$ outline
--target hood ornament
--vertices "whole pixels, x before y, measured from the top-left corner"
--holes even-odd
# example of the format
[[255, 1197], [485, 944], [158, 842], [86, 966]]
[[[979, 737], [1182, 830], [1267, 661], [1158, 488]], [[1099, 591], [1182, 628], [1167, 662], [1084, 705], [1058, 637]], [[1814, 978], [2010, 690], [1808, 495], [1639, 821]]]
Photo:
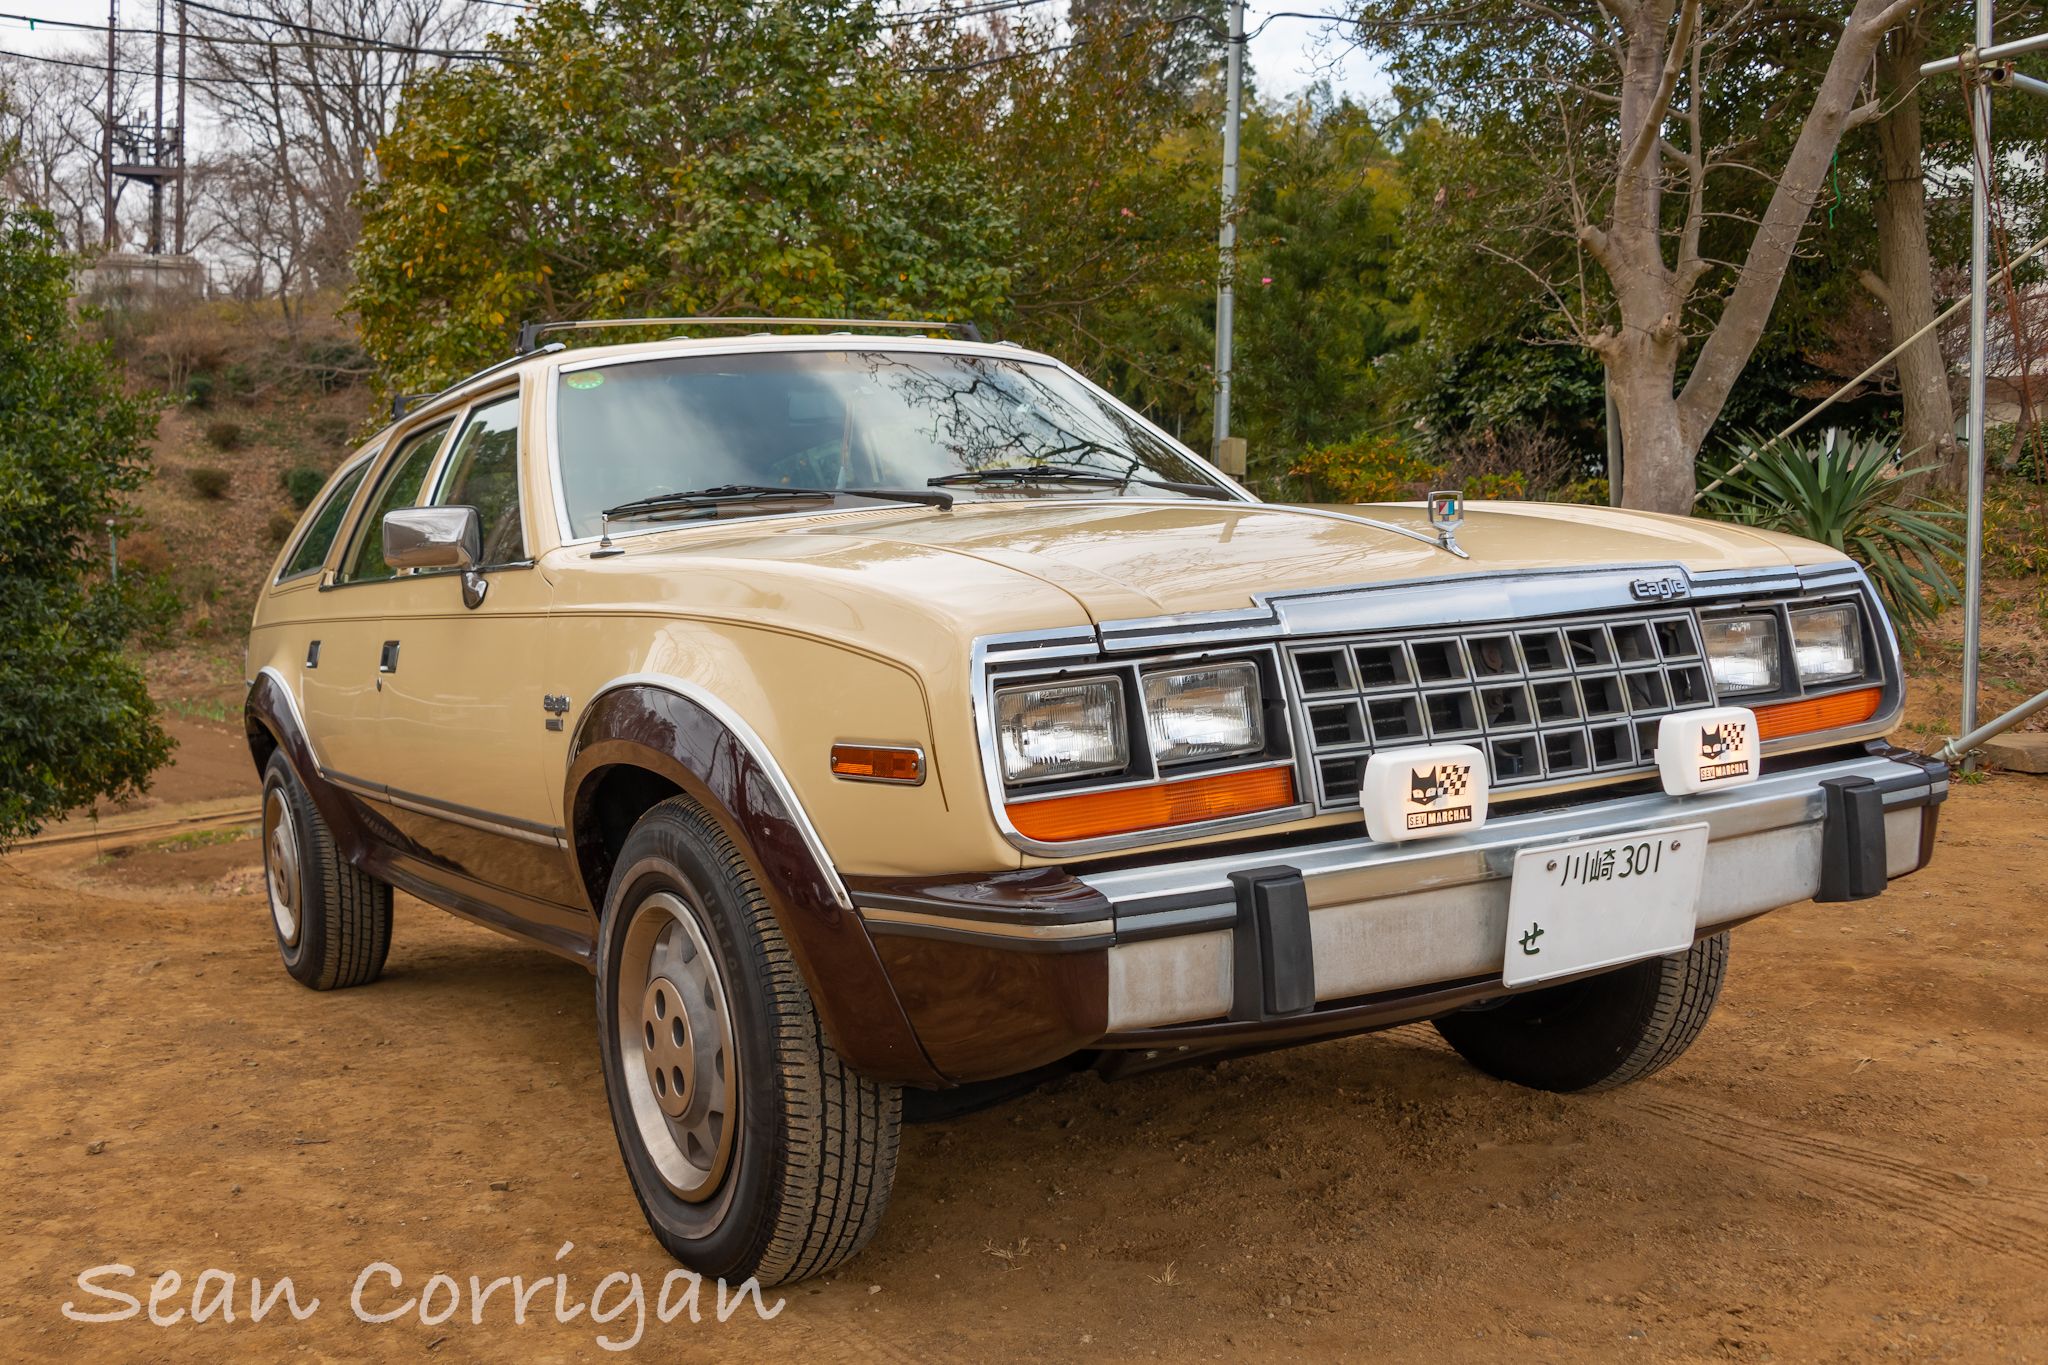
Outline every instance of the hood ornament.
[[1427, 499], [1427, 518], [1438, 534], [1438, 543], [1445, 550], [1461, 557], [1467, 557], [1455, 540], [1455, 532], [1463, 521], [1464, 496], [1461, 490], [1431, 490]]

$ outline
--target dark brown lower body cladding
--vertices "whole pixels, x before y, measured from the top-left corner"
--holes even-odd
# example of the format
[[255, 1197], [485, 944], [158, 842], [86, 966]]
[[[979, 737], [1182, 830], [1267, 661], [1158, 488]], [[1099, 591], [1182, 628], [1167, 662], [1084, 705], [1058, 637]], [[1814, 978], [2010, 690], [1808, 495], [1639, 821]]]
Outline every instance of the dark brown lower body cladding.
[[1108, 991], [1107, 949], [1067, 953], [1034, 953], [910, 935], [875, 934], [875, 945], [901, 1004], [935, 1068], [954, 1083], [999, 1078], [1059, 1060], [1093, 1044], [1105, 1032]]
[[[792, 813], [754, 755], [711, 714], [685, 697], [654, 687], [620, 688], [593, 701], [578, 727], [565, 796], [568, 849], [518, 841], [456, 821], [363, 796], [325, 775], [284, 687], [266, 672], [253, 682], [244, 721], [259, 770], [273, 749], [283, 749], [345, 857], [371, 875], [449, 911], [592, 966], [592, 946], [610, 866], [595, 798], [607, 773], [628, 769], [657, 778], [662, 786], [647, 790], [646, 804], [673, 793], [686, 794], [710, 813], [746, 852], [751, 870], [767, 896], [810, 986], [826, 1031], [848, 1063], [872, 1079], [929, 1087], [945, 1083], [924, 1054], [891, 989], [890, 980], [857, 913], [838, 904]], [[541, 889], [570, 903], [528, 894]], [[626, 811], [628, 827], [645, 805]], [[375, 773], [362, 775], [374, 791]]]

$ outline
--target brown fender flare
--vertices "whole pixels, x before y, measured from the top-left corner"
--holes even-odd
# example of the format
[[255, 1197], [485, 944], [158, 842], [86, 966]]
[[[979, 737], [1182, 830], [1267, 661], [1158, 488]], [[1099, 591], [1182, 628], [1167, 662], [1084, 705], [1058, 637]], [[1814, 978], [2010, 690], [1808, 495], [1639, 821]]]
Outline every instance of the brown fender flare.
[[598, 909], [612, 870], [603, 828], [592, 806], [606, 775], [624, 767], [652, 773], [678, 788], [717, 820], [748, 861], [802, 972], [826, 1032], [848, 1065], [875, 1080], [929, 1086], [945, 1083], [919, 1044], [859, 914], [840, 894], [836, 874], [813, 853], [800, 813], [762, 757], [705, 706], [658, 683], [629, 683], [602, 693], [586, 707], [571, 741], [563, 804], [572, 849]]

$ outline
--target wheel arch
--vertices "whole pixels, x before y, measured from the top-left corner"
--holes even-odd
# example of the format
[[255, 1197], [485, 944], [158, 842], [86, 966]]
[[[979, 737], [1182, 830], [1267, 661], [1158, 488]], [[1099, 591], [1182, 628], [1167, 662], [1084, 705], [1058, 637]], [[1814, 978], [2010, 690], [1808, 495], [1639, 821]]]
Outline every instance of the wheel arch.
[[668, 675], [632, 675], [606, 684], [583, 710], [569, 748], [562, 807], [569, 851], [596, 912], [603, 908], [615, 857], [631, 827], [652, 806], [675, 795], [687, 796], [722, 826], [748, 862], [799, 965], [828, 1035], [850, 1064], [873, 1079], [932, 1086], [941, 1080], [918, 1043], [864, 925], [808, 816], [769, 750], [747, 722], [708, 690]]
[[310, 762], [311, 756], [303, 725], [299, 719], [295, 700], [283, 680], [274, 668], [264, 667], [251, 682], [244, 708], [245, 736], [259, 779], [266, 770], [272, 755], [283, 749], [303, 779], [308, 770], [300, 755]]

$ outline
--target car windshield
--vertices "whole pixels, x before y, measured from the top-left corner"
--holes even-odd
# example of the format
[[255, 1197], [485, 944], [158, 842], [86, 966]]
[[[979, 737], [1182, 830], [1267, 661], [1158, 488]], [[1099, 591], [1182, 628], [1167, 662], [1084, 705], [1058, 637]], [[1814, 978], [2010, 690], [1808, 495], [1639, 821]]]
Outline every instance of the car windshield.
[[[660, 496], [729, 486], [816, 489], [925, 488], [935, 479], [962, 499], [1214, 495], [1215, 481], [1180, 448], [1149, 430], [1133, 413], [1051, 364], [1004, 357], [917, 351], [809, 350], [665, 357], [569, 371], [561, 376], [557, 393], [560, 482], [573, 536], [598, 535], [605, 509]], [[743, 511], [787, 511], [791, 503], [746, 506]], [[654, 514], [643, 512], [617, 517], [613, 527]], [[1161, 490], [1157, 481], [1197, 486], [1188, 490]]]

